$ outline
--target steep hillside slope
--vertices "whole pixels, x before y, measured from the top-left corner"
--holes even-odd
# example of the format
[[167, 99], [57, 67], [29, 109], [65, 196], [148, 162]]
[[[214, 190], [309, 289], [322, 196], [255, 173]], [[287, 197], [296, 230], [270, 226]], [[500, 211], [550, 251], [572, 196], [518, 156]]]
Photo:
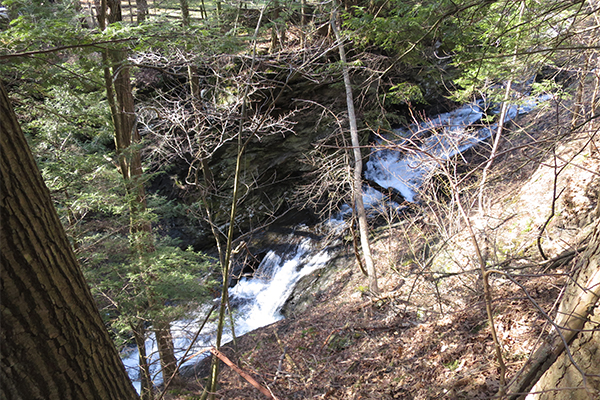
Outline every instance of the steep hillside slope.
[[[534, 363], [556, 337], [552, 322], [571, 309], [560, 301], [575, 289], [581, 267], [586, 266], [585, 278], [597, 274], [600, 171], [598, 124], [593, 118], [570, 130], [571, 115], [567, 100], [553, 99], [545, 107], [515, 121], [503, 134], [498, 154], [494, 160], [483, 193], [482, 209], [478, 207], [482, 168], [490, 152], [484, 145], [472, 153], [469, 165], [449, 168], [443, 179], [446, 189], [435, 186], [423, 194], [421, 204], [413, 211], [375, 230], [375, 254], [383, 295], [374, 299], [367, 294], [365, 279], [355, 263], [350, 245], [330, 269], [313, 273], [308, 279], [314, 284], [302, 294], [302, 308], [288, 307], [288, 318], [239, 338], [238, 347], [224, 350], [240, 367], [251, 373], [279, 399], [484, 399], [496, 395], [504, 378], [511, 389], [527, 390], [544, 369]], [[565, 382], [561, 391], [552, 391], [553, 380], [543, 387], [551, 396], [597, 396], [599, 387], [597, 364], [581, 361], [570, 376], [580, 376]], [[265, 398], [232, 369], [224, 368], [220, 396], [229, 399]], [[592, 316], [583, 339], [570, 351], [598, 355], [598, 318]], [[489, 325], [477, 248], [488, 268], [498, 272], [489, 274], [494, 333]], [[494, 332], [505, 367], [498, 366]], [[569, 357], [558, 361], [569, 363]]]

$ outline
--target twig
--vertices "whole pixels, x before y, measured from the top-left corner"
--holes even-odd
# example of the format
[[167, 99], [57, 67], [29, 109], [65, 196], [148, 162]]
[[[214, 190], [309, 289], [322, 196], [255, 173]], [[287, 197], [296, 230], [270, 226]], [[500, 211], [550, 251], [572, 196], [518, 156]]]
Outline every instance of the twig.
[[506, 390], [506, 373], [507, 369], [502, 354], [502, 347], [500, 343], [494, 323], [492, 304], [492, 298], [491, 287], [488, 278], [488, 273], [486, 270], [486, 263], [481, 250], [470, 220], [463, 207], [458, 190], [454, 188], [456, 204], [462, 217], [465, 222], [478, 259], [481, 272], [481, 278], [483, 282], [484, 295], [486, 311], [489, 323], [499, 369], [500, 387], [498, 394], [501, 399], [505, 398]]
[[335, 329], [331, 332], [323, 343], [320, 349], [321, 350], [326, 346], [330, 339], [333, 335], [342, 331], [347, 328], [343, 327], [345, 328], [339, 328]]
[[353, 309], [352, 312], [356, 312], [372, 305], [380, 301], [387, 300], [395, 300], [406, 305], [408, 308], [409, 302], [404, 300], [398, 299], [404, 294], [399, 290], [395, 291], [383, 293], [377, 296], [372, 297], [372, 298], [365, 302], [360, 304]]
[[286, 350], [286, 346], [283, 345], [283, 343], [276, 332], [275, 331], [275, 336], [281, 349], [282, 349], [283, 353], [285, 356], [285, 358], [290, 364], [294, 369], [298, 370], [298, 367], [294, 361], [291, 357], [287, 352]]
[[556, 158], [555, 150], [553, 148], [554, 156], [554, 170], [553, 191], [553, 195], [551, 205], [551, 210], [550, 214], [540, 229], [536, 241], [538, 250], [540, 254], [544, 260], [548, 260], [548, 258], [544, 252], [541, 243], [542, 237], [545, 230], [547, 226], [555, 215], [555, 211], [556, 201], [559, 198], [566, 188], [566, 187], [562, 189], [560, 193], [557, 196], [558, 176], [564, 169], [568, 164], [567, 162], [562, 168], [558, 169]]
[[352, 236], [352, 240], [354, 253], [360, 269], [363, 274], [363, 275], [368, 277], [368, 274], [362, 262], [362, 261], [358, 247], [358, 239], [355, 230], [356, 217], [353, 212], [353, 214], [352, 219], [349, 225]]
[[282, 374], [283, 364], [283, 360], [284, 360], [287, 353], [286, 348], [284, 348], [283, 351], [282, 355], [279, 358], [277, 371], [275, 375], [274, 382], [276, 381], [280, 374]]
[[86, 44], [81, 44], [62, 46], [52, 48], [43, 50], [39, 50], [17, 53], [10, 54], [0, 55], [0, 60], [13, 58], [20, 57], [25, 57], [39, 54], [43, 54], [56, 52], [69, 49], [77, 48], [90, 47], [94, 47], [98, 46], [102, 44], [117, 43], [133, 40], [138, 38], [125, 38], [123, 39], [119, 39], [104, 41], [95, 42]]

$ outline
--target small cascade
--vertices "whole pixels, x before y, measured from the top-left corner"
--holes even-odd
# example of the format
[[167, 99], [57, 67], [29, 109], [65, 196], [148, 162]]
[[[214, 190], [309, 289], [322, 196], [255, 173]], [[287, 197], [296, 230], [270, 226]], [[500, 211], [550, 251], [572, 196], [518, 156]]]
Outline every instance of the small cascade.
[[230, 290], [232, 301], [241, 302], [236, 311], [240, 317], [236, 319], [236, 333], [241, 335], [257, 328], [268, 325], [283, 318], [280, 310], [291, 293], [296, 283], [304, 276], [325, 266], [332, 257], [326, 249], [318, 249], [318, 243], [309, 238], [302, 238], [299, 243], [292, 246], [289, 253], [283, 254], [278, 254], [270, 250], [259, 266], [253, 278], [243, 278], [235, 287]]
[[[261, 262], [252, 278], [243, 277], [230, 291], [230, 304], [233, 309], [235, 325], [235, 334], [239, 336], [282, 319], [281, 309], [297, 282], [304, 276], [327, 265], [332, 256], [326, 247], [318, 240], [299, 233], [292, 233], [282, 238], [283, 246], [278, 246], [278, 251], [270, 250]], [[175, 321], [171, 326], [177, 358], [181, 358], [185, 353], [210, 307], [197, 311], [197, 318]], [[155, 337], [151, 332], [146, 342], [146, 351], [149, 356], [154, 385], [163, 383]], [[214, 345], [216, 338], [216, 324], [206, 324], [189, 354], [195, 354]], [[131, 348], [123, 356], [123, 362], [138, 392], [140, 391], [140, 385], [137, 349]], [[231, 330], [227, 328], [223, 335], [222, 344], [232, 340]], [[184, 365], [193, 364], [206, 356], [205, 353], [186, 361]], [[305, 229], [302, 225], [299, 229]], [[227, 317], [226, 327], [229, 321]]]
[[[412, 125], [408, 128], [401, 128], [394, 131], [394, 137], [382, 138], [377, 144], [365, 168], [365, 177], [383, 188], [397, 190], [408, 202], [415, 202], [420, 187], [435, 171], [441, 163], [487, 139], [497, 130], [498, 124], [487, 125], [479, 124], [485, 113], [483, 99], [461, 107], [451, 112], [440, 114], [424, 122]], [[510, 121], [520, 114], [528, 113], [540, 103], [552, 97], [548, 95], [526, 101], [517, 105], [509, 105], [504, 122]], [[374, 204], [379, 197], [371, 190], [367, 190], [369, 198], [365, 203]]]
[[[375, 182], [384, 188], [392, 188], [398, 191], [408, 202], [414, 202], [417, 193], [422, 184], [437, 167], [437, 163], [441, 160], [445, 160], [484, 139], [490, 134], [466, 129], [481, 119], [484, 113], [479, 102], [469, 104], [449, 113], [441, 114], [421, 124], [414, 124], [408, 129], [398, 129], [394, 133], [404, 139], [392, 144], [390, 149], [375, 150], [367, 163], [364, 177]], [[424, 136], [425, 132], [431, 132], [430, 136], [423, 140], [419, 147], [415, 150], [404, 151], [400, 152], [396, 147], [400, 148], [414, 137]], [[384, 145], [380, 140], [379, 145]]]

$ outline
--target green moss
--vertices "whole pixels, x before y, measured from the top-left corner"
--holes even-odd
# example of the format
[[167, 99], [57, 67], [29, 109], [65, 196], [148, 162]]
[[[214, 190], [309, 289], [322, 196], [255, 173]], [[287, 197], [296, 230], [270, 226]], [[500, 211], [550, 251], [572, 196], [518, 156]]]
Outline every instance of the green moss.
[[317, 333], [316, 329], [313, 327], [309, 327], [309, 328], [302, 330], [301, 335], [302, 338], [306, 338], [308, 336], [315, 336]]
[[445, 367], [452, 371], [456, 370], [459, 367], [460, 363], [460, 359], [457, 359], [447, 363], [442, 364], [445, 366]]

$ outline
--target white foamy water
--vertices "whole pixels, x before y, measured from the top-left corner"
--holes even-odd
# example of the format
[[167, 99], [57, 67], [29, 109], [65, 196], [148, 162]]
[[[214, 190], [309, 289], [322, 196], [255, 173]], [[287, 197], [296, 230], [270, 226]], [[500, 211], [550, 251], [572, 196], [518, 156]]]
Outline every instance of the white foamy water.
[[[327, 249], [320, 249], [318, 241], [305, 237], [291, 234], [286, 238], [289, 245], [283, 254], [270, 250], [258, 267], [253, 278], [243, 278], [229, 291], [230, 301], [234, 308], [235, 334], [239, 336], [282, 319], [281, 309], [297, 283], [302, 277], [325, 266], [332, 257]], [[203, 311], [199, 311], [196, 319], [176, 321], [172, 325], [172, 332], [178, 360], [182, 357], [189, 346], [197, 330], [208, 312], [207, 308]], [[160, 384], [162, 380], [159, 357], [154, 334], [150, 333], [146, 343], [146, 351], [148, 355], [154, 384]], [[137, 349], [130, 349], [123, 357], [123, 361], [136, 389], [141, 392]], [[189, 354], [194, 354], [215, 344], [216, 340], [216, 325], [211, 323], [206, 325]], [[223, 333], [222, 344], [232, 340], [231, 330], [227, 329]], [[200, 355], [193, 359], [187, 360], [184, 365], [194, 363], [206, 355]], [[230, 322], [227, 316], [226, 325]]]
[[282, 255], [277, 254], [270, 250], [263, 260], [252, 278], [242, 278], [235, 287], [230, 290], [231, 297], [245, 303], [237, 309], [240, 317], [236, 319], [236, 333], [242, 334], [277, 321], [283, 318], [280, 310], [291, 293], [296, 283], [304, 276], [325, 266], [332, 256], [327, 251], [315, 249], [315, 243], [312, 239], [304, 238], [290, 254]]
[[[408, 138], [427, 132], [432, 134], [422, 141], [418, 147], [412, 146], [410, 151], [405, 150], [401, 151], [402, 145], [406, 144], [409, 139], [403, 139], [385, 148], [375, 148], [365, 168], [365, 177], [375, 182], [384, 188], [392, 188], [396, 190], [409, 202], [414, 202], [420, 188], [425, 181], [433, 174], [440, 164], [459, 153], [488, 138], [497, 130], [497, 124], [481, 127], [474, 126], [484, 116], [483, 101], [478, 101], [463, 106], [451, 112], [440, 114], [427, 121], [412, 125], [407, 129], [399, 129], [395, 131], [397, 135]], [[520, 105], [509, 105], [504, 122], [514, 119], [519, 114], [528, 113], [541, 102], [550, 99], [550, 94], [536, 99], [530, 99]]]

